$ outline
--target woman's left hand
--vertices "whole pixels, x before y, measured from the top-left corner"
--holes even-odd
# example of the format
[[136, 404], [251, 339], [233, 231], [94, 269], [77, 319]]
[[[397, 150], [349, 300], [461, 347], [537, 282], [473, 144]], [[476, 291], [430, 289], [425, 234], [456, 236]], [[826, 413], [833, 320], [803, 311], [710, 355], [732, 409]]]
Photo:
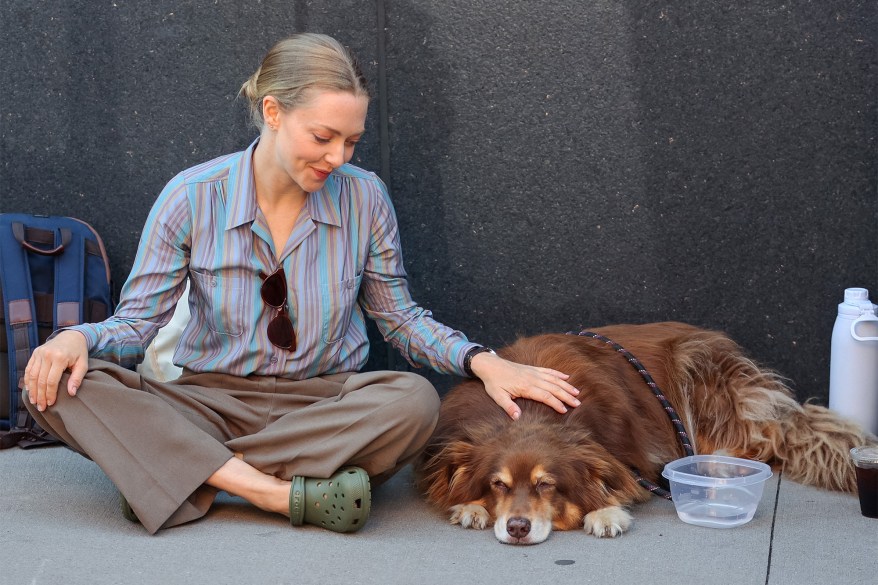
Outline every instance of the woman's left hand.
[[473, 372], [484, 384], [488, 394], [513, 420], [518, 419], [521, 413], [519, 406], [514, 402], [514, 398], [525, 398], [544, 403], [560, 413], [568, 412], [568, 407], [577, 407], [581, 403], [576, 397], [580, 391], [567, 382], [568, 375], [553, 369], [531, 366], [509, 361], [489, 352], [482, 352], [473, 357], [470, 366]]

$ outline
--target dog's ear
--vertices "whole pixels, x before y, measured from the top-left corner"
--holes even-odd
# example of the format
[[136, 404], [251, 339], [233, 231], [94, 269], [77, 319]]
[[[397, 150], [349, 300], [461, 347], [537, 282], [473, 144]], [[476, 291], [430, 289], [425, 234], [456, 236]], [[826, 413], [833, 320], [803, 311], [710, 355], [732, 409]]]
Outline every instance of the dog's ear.
[[437, 452], [428, 457], [422, 467], [422, 474], [421, 485], [429, 499], [441, 506], [446, 507], [474, 500], [480, 497], [482, 489], [478, 481], [478, 477], [474, 471], [476, 448], [470, 443], [459, 439], [446, 444]]
[[[578, 453], [575, 465], [567, 467], [567, 473], [575, 473], [576, 477], [567, 477], [563, 480], [566, 485], [576, 485], [567, 496], [576, 501], [585, 513], [609, 506], [624, 506], [634, 502], [641, 488], [634, 478], [631, 470], [607, 452], [585, 452]], [[604, 450], [596, 446], [598, 451]]]

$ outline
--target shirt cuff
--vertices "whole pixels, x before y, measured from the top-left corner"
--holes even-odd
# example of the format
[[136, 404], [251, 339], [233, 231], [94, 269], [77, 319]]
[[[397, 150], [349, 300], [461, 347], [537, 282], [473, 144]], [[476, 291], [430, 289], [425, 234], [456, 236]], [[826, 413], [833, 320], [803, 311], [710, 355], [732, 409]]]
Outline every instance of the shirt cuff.
[[87, 324], [61, 328], [55, 331], [48, 337], [46, 341], [51, 340], [61, 332], [69, 330], [77, 331], [85, 336], [89, 353], [91, 353], [92, 349], [98, 344], [99, 336], [93, 325]]

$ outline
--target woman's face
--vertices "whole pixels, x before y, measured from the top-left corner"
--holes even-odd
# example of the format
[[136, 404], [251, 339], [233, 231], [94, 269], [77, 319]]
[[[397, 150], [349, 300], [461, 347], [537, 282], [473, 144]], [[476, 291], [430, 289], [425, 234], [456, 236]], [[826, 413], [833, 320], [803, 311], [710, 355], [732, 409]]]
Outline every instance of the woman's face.
[[365, 122], [368, 106], [368, 98], [341, 91], [320, 91], [301, 106], [285, 111], [278, 108], [272, 112], [271, 123], [267, 117], [265, 122], [276, 126], [275, 147], [276, 162], [296, 184], [308, 193], [320, 190], [331, 172], [336, 168], [350, 161], [356, 144], [365, 130]]

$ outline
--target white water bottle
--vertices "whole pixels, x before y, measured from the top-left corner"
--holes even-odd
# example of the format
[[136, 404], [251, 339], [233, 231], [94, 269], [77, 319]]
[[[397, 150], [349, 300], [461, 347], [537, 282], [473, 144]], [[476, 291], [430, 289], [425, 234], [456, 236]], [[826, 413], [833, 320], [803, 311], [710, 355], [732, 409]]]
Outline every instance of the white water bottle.
[[843, 303], [839, 304], [838, 315], [833, 329], [831, 346], [829, 408], [858, 423], [872, 433], [878, 434], [878, 318], [875, 305], [868, 299], [868, 290], [863, 288], [847, 288], [845, 292]]

